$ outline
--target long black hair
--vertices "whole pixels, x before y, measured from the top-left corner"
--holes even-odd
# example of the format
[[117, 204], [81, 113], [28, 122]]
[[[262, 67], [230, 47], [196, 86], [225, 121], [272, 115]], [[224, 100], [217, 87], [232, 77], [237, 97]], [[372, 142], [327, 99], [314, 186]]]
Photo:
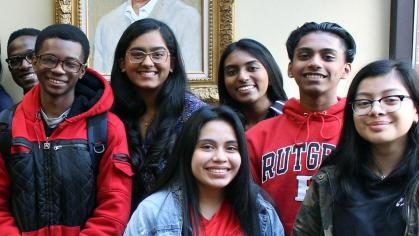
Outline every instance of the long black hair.
[[241, 158], [241, 165], [236, 176], [225, 188], [225, 199], [231, 203], [240, 223], [242, 230], [248, 235], [259, 235], [260, 230], [256, 203], [256, 199], [260, 189], [252, 182], [251, 177], [246, 143], [244, 131], [240, 120], [236, 114], [228, 106], [210, 107], [204, 107], [192, 114], [191, 118], [186, 122], [179, 136], [171, 156], [168, 161], [165, 173], [158, 187], [163, 187], [176, 180], [180, 185], [183, 195], [182, 199], [183, 219], [183, 235], [193, 235], [199, 227], [199, 194], [196, 180], [192, 172], [191, 165], [192, 157], [202, 128], [206, 123], [216, 120], [221, 120], [227, 122], [233, 129], [237, 138], [238, 148]]
[[241, 107], [240, 103], [236, 101], [228, 94], [227, 89], [225, 85], [225, 75], [224, 66], [226, 58], [232, 53], [236, 50], [242, 50], [247, 52], [256, 58], [263, 66], [266, 70], [268, 75], [269, 83], [267, 91], [267, 96], [272, 103], [278, 100], [285, 101], [287, 100], [287, 96], [283, 88], [283, 78], [279, 67], [274, 58], [267, 48], [262, 44], [252, 39], [246, 39], [246, 38], [230, 44], [226, 47], [221, 56], [219, 64], [218, 79], [218, 86], [219, 98], [220, 104], [228, 105], [236, 111], [241, 112]]
[[[115, 95], [115, 99], [113, 110], [123, 122], [125, 126], [127, 135], [130, 155], [132, 159], [133, 168], [135, 173], [133, 191], [133, 206], [136, 207], [136, 193], [143, 194], [151, 189], [138, 189], [145, 187], [141, 183], [141, 178], [140, 174], [146, 173], [157, 178], [162, 170], [158, 167], [164, 164], [170, 152], [175, 140], [174, 130], [177, 119], [181, 116], [184, 106], [185, 93], [187, 92], [187, 79], [178, 43], [172, 30], [163, 22], [150, 18], [146, 18], [133, 23], [124, 31], [116, 47], [114, 61], [111, 76], [111, 86]], [[156, 103], [158, 104], [157, 113], [155, 118], [148, 130], [147, 136], [150, 136], [152, 141], [145, 154], [140, 147], [142, 146], [138, 124], [139, 117], [145, 113], [147, 108], [143, 99], [134, 85], [128, 78], [126, 73], [121, 71], [120, 65], [132, 41], [145, 34], [152, 31], [159, 31], [168, 49], [169, 49], [172, 69], [159, 92]]]
[[[345, 107], [344, 119], [344, 123], [340, 139], [335, 151], [325, 159], [321, 166], [336, 165], [337, 173], [336, 179], [338, 184], [335, 197], [335, 201], [344, 200], [351, 196], [352, 182], [354, 178], [359, 178], [362, 169], [362, 165], [366, 163], [371, 155], [371, 144], [360, 136], [356, 130], [353, 118], [353, 111], [350, 103], [355, 99], [358, 87], [362, 81], [369, 77], [383, 76], [394, 71], [399, 75], [398, 77], [407, 90], [417, 110], [419, 111], [419, 79], [415, 71], [406, 63], [389, 60], [381, 60], [369, 64], [363, 68], [357, 73], [352, 82], [348, 91], [347, 100]], [[418, 159], [419, 153], [419, 146], [418, 142], [419, 138], [418, 125], [413, 123], [408, 133], [408, 141], [404, 156], [410, 156], [415, 157], [406, 159], [408, 170], [408, 178], [410, 181], [406, 191], [408, 192], [412, 189], [413, 183], [419, 181], [418, 175], [419, 173]]]

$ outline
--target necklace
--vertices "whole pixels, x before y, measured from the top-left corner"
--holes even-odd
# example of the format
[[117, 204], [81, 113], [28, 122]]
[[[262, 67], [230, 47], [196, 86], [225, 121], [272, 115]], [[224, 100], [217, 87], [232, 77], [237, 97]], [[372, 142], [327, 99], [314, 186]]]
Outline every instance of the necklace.
[[152, 123], [154, 121], [154, 117], [153, 117], [149, 119], [144, 118], [146, 117], [142, 117], [140, 121], [142, 125], [143, 125], [145, 129], [149, 129], [148, 128]]
[[144, 119], [143, 121], [145, 128], [148, 128], [151, 124], [153, 121], [153, 119], [147, 120]]
[[380, 169], [379, 164], [374, 161], [372, 163], [372, 169], [375, 174], [382, 180], [383, 180], [387, 177], [386, 176], [383, 172], [381, 168]]

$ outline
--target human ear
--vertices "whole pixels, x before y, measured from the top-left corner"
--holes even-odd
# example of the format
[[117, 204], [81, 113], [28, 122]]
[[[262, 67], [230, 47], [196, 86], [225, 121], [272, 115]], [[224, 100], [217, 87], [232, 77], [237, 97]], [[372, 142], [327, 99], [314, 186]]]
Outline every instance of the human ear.
[[34, 56], [32, 60], [32, 67], [35, 73], [38, 71], [38, 62], [37, 57]]
[[119, 64], [121, 71], [121, 72], [125, 73], [126, 72], [125, 65], [125, 60], [124, 59], [120, 59], [120, 64], [119, 62], [120, 66]]
[[79, 73], [80, 73], [79, 78], [80, 79], [82, 79], [86, 71], [86, 67], [87, 66], [83, 65], [80, 70]]
[[292, 73], [292, 62], [289, 62], [288, 67], [288, 71], [287, 69], [288, 75], [289, 78], [294, 78], [294, 75]]
[[345, 63], [343, 70], [343, 75], [342, 73], [341, 79], [346, 79], [351, 71], [351, 63]]

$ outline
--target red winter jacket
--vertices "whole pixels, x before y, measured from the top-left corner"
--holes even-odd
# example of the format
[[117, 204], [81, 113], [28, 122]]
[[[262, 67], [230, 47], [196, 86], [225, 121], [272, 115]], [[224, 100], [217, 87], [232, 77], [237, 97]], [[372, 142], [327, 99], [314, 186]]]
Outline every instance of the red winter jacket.
[[91, 69], [87, 69], [85, 76], [77, 83], [75, 91], [75, 100], [71, 108], [69, 116], [47, 137], [43, 121], [40, 114], [40, 86], [38, 85], [25, 95], [21, 103], [17, 106], [12, 123], [12, 140], [11, 155], [6, 157], [0, 156], [0, 235], [35, 235], [39, 236], [48, 235], [60, 236], [93, 235], [122, 235], [129, 217], [131, 198], [131, 178], [133, 174], [130, 163], [124, 126], [120, 120], [112, 113], [108, 113], [108, 126], [107, 149], [96, 166], [89, 153], [87, 143], [86, 118], [109, 110], [113, 102], [113, 97], [111, 89], [106, 80], [99, 74]]
[[297, 99], [289, 99], [284, 106], [283, 114], [267, 120], [262, 121], [247, 131], [246, 135], [253, 175], [256, 182], [272, 197], [279, 212], [281, 222], [283, 223], [286, 235], [290, 234], [296, 215], [310, 183], [311, 176], [317, 173], [323, 158], [330, 153], [335, 147], [339, 139], [341, 131], [343, 119], [344, 109], [346, 99], [338, 98], [338, 103], [321, 112], [311, 112], [303, 108]]

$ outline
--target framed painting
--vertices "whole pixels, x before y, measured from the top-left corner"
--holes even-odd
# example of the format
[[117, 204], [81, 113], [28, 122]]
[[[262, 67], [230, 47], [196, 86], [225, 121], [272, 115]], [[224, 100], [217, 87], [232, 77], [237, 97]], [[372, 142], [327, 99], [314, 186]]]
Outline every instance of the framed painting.
[[[151, 0], [153, 5], [148, 13], [148, 17], [156, 18], [168, 24], [174, 32], [179, 42], [192, 92], [207, 102], [214, 103], [218, 102], [218, 93], [216, 83], [219, 57], [226, 46], [233, 41], [234, 35], [233, 13], [234, 9], [234, 0]], [[113, 53], [120, 36], [130, 23], [119, 22], [120, 17], [115, 17], [115, 13], [122, 14], [134, 21], [137, 15], [127, 12], [127, 6], [133, 0], [116, 0], [112, 1], [102, 0], [55, 0], [55, 22], [71, 24], [78, 26], [85, 32], [89, 39], [91, 46], [91, 52], [88, 65], [109, 78], [113, 60]], [[115, 36], [109, 37], [110, 33]]]

